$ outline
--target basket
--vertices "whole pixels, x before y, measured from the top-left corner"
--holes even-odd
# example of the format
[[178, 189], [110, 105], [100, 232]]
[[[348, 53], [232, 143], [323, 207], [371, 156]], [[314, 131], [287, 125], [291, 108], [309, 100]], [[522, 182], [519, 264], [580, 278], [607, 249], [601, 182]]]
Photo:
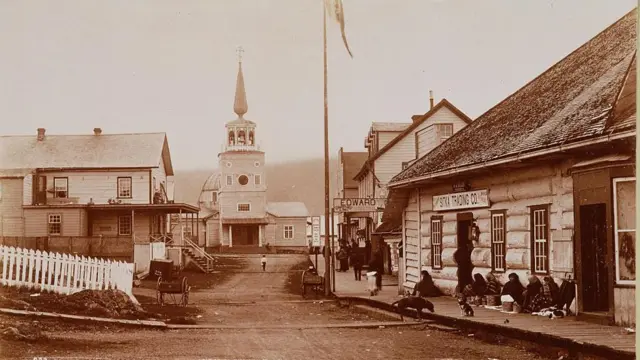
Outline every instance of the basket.
[[498, 295], [487, 295], [485, 296], [486, 304], [489, 306], [499, 306], [500, 304], [500, 296]]
[[482, 304], [482, 297], [480, 296], [474, 296], [473, 300], [473, 304], [477, 306], [483, 305]]
[[513, 302], [504, 302], [503, 304], [502, 302], [502, 307], [503, 311], [510, 312], [514, 311], [513, 310], [514, 304]]

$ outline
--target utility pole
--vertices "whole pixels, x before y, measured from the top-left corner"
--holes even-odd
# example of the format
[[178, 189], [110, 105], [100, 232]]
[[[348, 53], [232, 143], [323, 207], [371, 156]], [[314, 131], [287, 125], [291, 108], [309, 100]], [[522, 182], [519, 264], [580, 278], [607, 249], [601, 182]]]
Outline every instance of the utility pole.
[[323, 55], [324, 77], [324, 139], [325, 195], [325, 243], [324, 247], [325, 269], [324, 274], [325, 296], [329, 296], [331, 292], [330, 270], [331, 262], [330, 245], [330, 193], [329, 159], [329, 148], [328, 113], [328, 106], [327, 63], [327, 31], [326, 22], [327, 12], [325, 7], [323, 4]]

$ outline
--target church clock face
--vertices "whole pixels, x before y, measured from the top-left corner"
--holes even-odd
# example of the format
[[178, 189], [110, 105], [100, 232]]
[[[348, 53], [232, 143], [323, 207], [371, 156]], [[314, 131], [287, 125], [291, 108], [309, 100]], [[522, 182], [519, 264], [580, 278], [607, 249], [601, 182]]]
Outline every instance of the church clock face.
[[240, 175], [238, 179], [239, 184], [245, 186], [243, 185], [247, 185], [248, 181], [248, 177], [245, 175]]

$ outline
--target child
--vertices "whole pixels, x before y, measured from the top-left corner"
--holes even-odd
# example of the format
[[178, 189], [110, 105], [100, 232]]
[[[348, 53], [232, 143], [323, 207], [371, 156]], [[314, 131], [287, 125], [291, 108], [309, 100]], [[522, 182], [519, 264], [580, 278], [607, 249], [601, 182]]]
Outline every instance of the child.
[[262, 269], [264, 272], [266, 268], [266, 261], [267, 263], [265, 255], [262, 255], [261, 261]]

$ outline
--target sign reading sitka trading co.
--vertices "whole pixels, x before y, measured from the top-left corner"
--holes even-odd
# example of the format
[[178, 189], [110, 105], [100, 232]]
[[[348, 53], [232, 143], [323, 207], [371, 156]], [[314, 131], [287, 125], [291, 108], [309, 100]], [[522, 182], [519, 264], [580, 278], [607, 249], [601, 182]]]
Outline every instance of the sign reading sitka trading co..
[[433, 196], [433, 211], [442, 211], [462, 209], [477, 208], [487, 207], [490, 206], [488, 196], [488, 192], [487, 188], [482, 190], [478, 190]]
[[376, 199], [374, 198], [334, 198], [334, 204], [333, 202], [335, 212], [375, 212], [384, 210], [386, 203], [387, 199], [381, 198]]

